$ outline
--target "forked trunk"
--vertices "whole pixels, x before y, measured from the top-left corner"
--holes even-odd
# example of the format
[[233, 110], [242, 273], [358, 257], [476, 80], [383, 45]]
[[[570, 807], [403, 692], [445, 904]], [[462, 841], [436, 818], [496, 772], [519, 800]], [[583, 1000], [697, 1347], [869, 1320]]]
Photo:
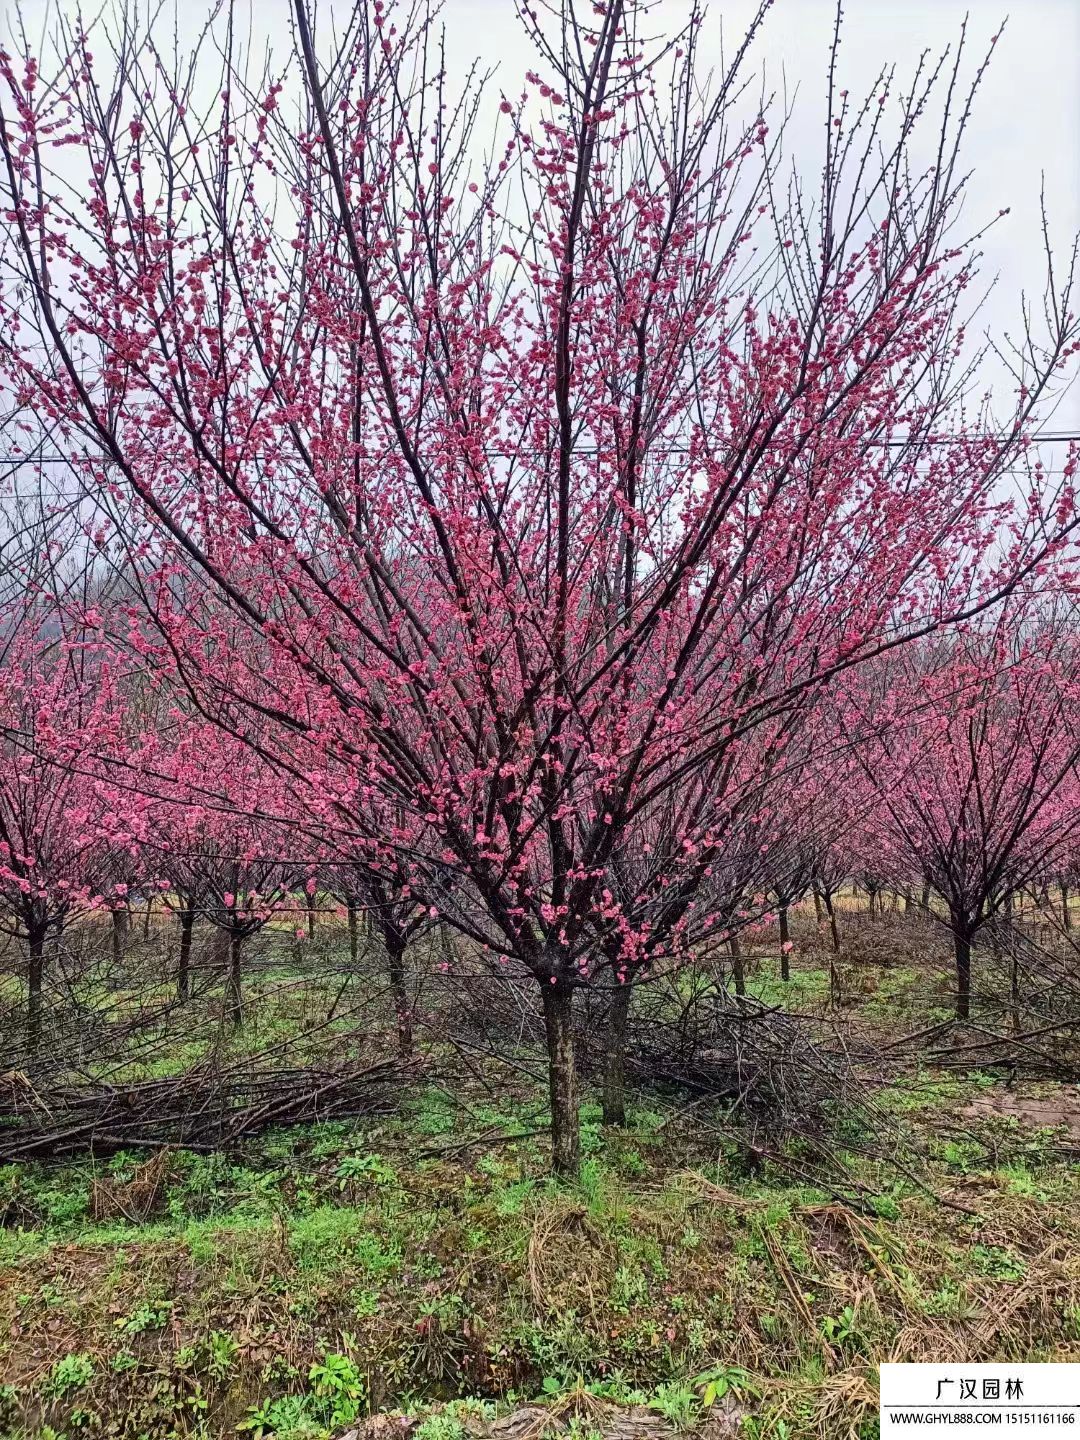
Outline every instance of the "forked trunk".
[[180, 935], [177, 981], [178, 999], [185, 1003], [190, 997], [190, 976], [192, 943], [195, 914], [194, 909], [184, 908], [179, 912]]
[[544, 982], [542, 988], [549, 1073], [553, 1172], [559, 1176], [576, 1178], [580, 1170], [580, 1140], [579, 1107], [572, 1027], [572, 989], [563, 983]]
[[789, 947], [790, 941], [789, 932], [788, 907], [786, 903], [779, 905], [778, 914], [780, 941], [780, 972], [782, 981], [786, 982], [790, 980], [789, 955]]
[[627, 1023], [632, 992], [629, 982], [617, 985], [613, 994], [608, 1015], [602, 1101], [602, 1118], [605, 1125], [626, 1126], [625, 1092], [625, 1054]]
[[229, 933], [228, 947], [229, 963], [227, 993], [227, 1009], [229, 1022], [236, 1031], [242, 1028], [244, 1020], [243, 1006], [241, 961], [243, 937], [240, 932], [235, 930]]

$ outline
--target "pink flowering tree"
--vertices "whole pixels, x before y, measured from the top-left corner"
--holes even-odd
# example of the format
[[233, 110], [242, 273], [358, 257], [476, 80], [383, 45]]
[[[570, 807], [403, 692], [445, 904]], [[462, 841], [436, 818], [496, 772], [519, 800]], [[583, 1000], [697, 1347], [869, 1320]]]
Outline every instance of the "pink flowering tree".
[[4, 641], [0, 658], [0, 869], [0, 929], [24, 942], [27, 950], [27, 1031], [30, 1048], [37, 1049], [41, 1038], [48, 948], [71, 920], [105, 904], [103, 896], [115, 858], [137, 851], [138, 836], [112, 807], [101, 769], [103, 759], [122, 741], [122, 708], [115, 667], [105, 652], [98, 634], [65, 635], [54, 610], [29, 602], [3, 614]]
[[883, 848], [914, 875], [924, 875], [946, 902], [955, 955], [957, 1018], [969, 1018], [972, 998], [972, 942], [1012, 893], [1049, 875], [1075, 845], [1079, 821], [1076, 766], [1080, 756], [1080, 637], [1071, 600], [1063, 596], [1055, 602], [1007, 606], [993, 621], [901, 652], [874, 679], [880, 688], [861, 704], [859, 718], [875, 736], [864, 752], [867, 772], [875, 783]]
[[168, 744], [156, 736], [147, 740], [131, 768], [142, 771], [144, 788], [155, 793], [155, 844], [150, 851], [163, 884], [175, 898], [181, 937], [178, 990], [182, 999], [190, 992], [191, 938], [196, 917], [201, 913], [219, 933], [226, 962], [226, 1018], [235, 1029], [244, 1021], [243, 946], [278, 914], [295, 911], [294, 893], [302, 868], [293, 860], [289, 832], [274, 819], [281, 807], [275, 776], [249, 747], [229, 738], [220, 729], [185, 714], [174, 716]]
[[[626, 958], [638, 952], [658, 910], [653, 885], [611, 889], [612, 866], [668, 793], [681, 792], [678, 896], [661, 906], [656, 955], [675, 947], [726, 833], [708, 790], [750, 737], [809, 705], [828, 681], [885, 648], [978, 609], [1072, 533], [1071, 473], [1054, 491], [1035, 478], [1014, 513], [998, 497], [998, 479], [1025, 456], [1039, 412], [1078, 341], [1067, 283], [1048, 291], [1047, 334], [1028, 346], [1013, 410], [993, 423], [971, 388], [963, 333], [977, 247], [956, 237], [965, 118], [949, 65], [922, 67], [909, 89], [850, 96], [830, 63], [819, 193], [785, 182], [768, 116], [744, 105], [740, 77], [767, 5], [724, 73], [708, 81], [698, 68], [700, 15], [666, 40], [634, 0], [520, 12], [535, 64], [500, 101], [494, 134], [478, 133], [482, 107], [470, 81], [454, 102], [421, 10], [359, 0], [332, 46], [315, 33], [308, 0], [294, 0], [296, 55], [281, 59], [281, 81], [257, 84], [206, 54], [171, 71], [134, 18], [113, 55], [72, 26], [51, 58], [0, 56], [0, 161], [7, 235], [0, 259], [3, 388], [55, 430], [104, 512], [139, 551], [145, 601], [179, 680], [208, 716], [319, 800], [342, 784], [408, 818], [388, 838], [430, 882], [449, 869], [445, 915], [484, 955], [520, 966], [541, 988], [549, 1053], [555, 1169], [573, 1174], [580, 1158], [572, 1035], [573, 995], [608, 958], [597, 936], [618, 931]], [[205, 116], [182, 75], [220, 97]]]

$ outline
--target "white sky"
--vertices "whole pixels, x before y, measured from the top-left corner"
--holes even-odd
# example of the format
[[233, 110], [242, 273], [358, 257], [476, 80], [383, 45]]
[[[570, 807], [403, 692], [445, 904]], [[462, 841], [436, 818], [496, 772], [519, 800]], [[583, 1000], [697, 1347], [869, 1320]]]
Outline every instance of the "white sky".
[[[962, 152], [972, 173], [960, 233], [973, 233], [1005, 207], [1011, 209], [983, 241], [982, 281], [997, 280], [982, 315], [985, 328], [1019, 336], [1020, 290], [1041, 302], [1046, 270], [1039, 216], [1040, 188], [1044, 180], [1052, 242], [1062, 264], [1080, 227], [1080, 0], [845, 0], [839, 84], [859, 96], [886, 63], [897, 63], [897, 92], [927, 48], [936, 54], [958, 41], [965, 14], [968, 18], [965, 75], [971, 79], [1001, 21], [1008, 20], [979, 94]], [[766, 91], [797, 97], [785, 148], [815, 180], [819, 174], [826, 107], [825, 80], [836, 7], [835, 0], [776, 0], [747, 62], [765, 76]], [[516, 95], [519, 76], [531, 61], [510, 0], [444, 0], [449, 60], [457, 67], [476, 55], [499, 66], [496, 81]], [[709, 5], [702, 48], [703, 60], [719, 66], [722, 49], [730, 57], [756, 11], [756, 0], [715, 0]], [[676, 28], [688, 12], [685, 0], [655, 0], [650, 8], [657, 32]], [[1080, 386], [1074, 386], [1049, 424], [1054, 429], [1080, 429]], [[288, 0], [261, 0], [263, 5], [286, 11]]]
[[[964, 17], [968, 14], [968, 77], [973, 73], [994, 31], [1009, 17], [970, 124], [964, 154], [971, 174], [962, 230], [972, 232], [1007, 206], [1012, 210], [983, 242], [982, 281], [998, 280], [982, 316], [991, 331], [1019, 334], [1020, 290], [1039, 302], [1046, 271], [1038, 211], [1040, 186], [1044, 179], [1055, 249], [1063, 262], [1072, 236], [1080, 230], [1080, 0], [1010, 0], [986, 0], [846, 0], [839, 83], [858, 96], [887, 62], [896, 61], [899, 81], [909, 77], [923, 49], [939, 52], [957, 40]], [[808, 177], [819, 174], [825, 107], [825, 72], [836, 0], [776, 0], [750, 58], [750, 68], [764, 74], [767, 89], [797, 95], [787, 147]], [[443, 0], [449, 67], [460, 75], [474, 56], [497, 69], [494, 84], [515, 95], [533, 58], [516, 20], [512, 0]], [[741, 38], [755, 7], [753, 0], [714, 0], [708, 13], [702, 51], [705, 62], [719, 64], [722, 41], [729, 54]], [[255, 36], [269, 38], [273, 50], [288, 53], [290, 0], [252, 0]], [[67, 0], [22, 0], [21, 11], [31, 37], [39, 34], [49, 15], [78, 8]], [[677, 28], [686, 15], [686, 0], [652, 0], [651, 17], [656, 32]], [[185, 0], [176, 11], [177, 28], [193, 37], [205, 21], [209, 0]], [[1076, 386], [1050, 422], [1053, 429], [1080, 429], [1080, 388]], [[350, 0], [319, 0], [320, 27], [336, 11], [344, 15]], [[167, 4], [162, 18], [171, 31], [174, 10]], [[99, 8], [90, 0], [82, 12], [91, 15]], [[101, 8], [107, 13], [118, 0], [105, 0]], [[10, 19], [15, 7], [0, 0]]]

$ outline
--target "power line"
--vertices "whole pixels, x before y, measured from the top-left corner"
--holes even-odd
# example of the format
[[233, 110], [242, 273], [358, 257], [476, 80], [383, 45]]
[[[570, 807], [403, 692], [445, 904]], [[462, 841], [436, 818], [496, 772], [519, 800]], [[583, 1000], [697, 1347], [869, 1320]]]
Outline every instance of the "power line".
[[[869, 441], [863, 442], [866, 448], [901, 449], [907, 446], [920, 448], [970, 444], [982, 440], [1004, 443], [1008, 437], [991, 435], [973, 436], [949, 436]], [[116, 463], [109, 457], [80, 455], [0, 453], [0, 465], [64, 464], [71, 465], [88, 462], [104, 464]], [[1030, 445], [1066, 443], [1080, 443], [1080, 433], [1058, 432], [1046, 432], [1031, 438]], [[674, 445], [653, 445], [648, 447], [648, 453], [668, 455], [686, 455], [692, 453], [692, 447], [684, 444]], [[544, 453], [534, 448], [520, 447], [503, 450], [487, 450], [487, 454], [502, 458], [512, 458], [519, 455]], [[594, 457], [600, 452], [594, 447], [576, 447], [575, 453], [584, 457]], [[280, 461], [280, 452], [275, 452], [271, 457], [258, 453], [244, 458], [248, 461], [270, 458]]]

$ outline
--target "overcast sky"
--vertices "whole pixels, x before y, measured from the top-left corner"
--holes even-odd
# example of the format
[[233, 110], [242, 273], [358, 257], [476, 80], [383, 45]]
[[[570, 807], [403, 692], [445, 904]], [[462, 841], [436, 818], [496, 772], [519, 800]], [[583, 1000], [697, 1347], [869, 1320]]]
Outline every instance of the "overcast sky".
[[[923, 49], [939, 52], [956, 42], [968, 14], [968, 74], [973, 73], [993, 33], [1009, 17], [970, 124], [965, 153], [972, 172], [962, 228], [973, 231], [1006, 207], [1011, 211], [984, 240], [983, 280], [998, 279], [983, 316], [991, 330], [1017, 332], [1021, 288], [1040, 298], [1046, 274], [1037, 206], [1044, 177], [1055, 247], [1063, 260], [1080, 223], [1080, 3], [1076, 0], [1014, 0], [1008, 17], [1008, 0], [847, 0], [840, 61], [841, 84], [856, 94], [872, 83], [881, 66], [895, 60], [900, 78], [909, 77]], [[787, 148], [810, 173], [817, 174], [825, 106], [825, 74], [836, 0], [776, 0], [751, 56], [751, 67], [764, 74], [767, 90], [797, 95]], [[497, 67], [495, 83], [515, 95], [533, 58], [518, 25], [511, 0], [443, 0], [449, 67], [460, 74], [473, 57]], [[704, 62], [714, 64], [740, 40], [755, 7], [754, 0], [715, 0], [708, 12], [702, 49]], [[267, 37], [276, 51], [288, 52], [289, 0], [254, 0], [255, 34]], [[77, 8], [62, 0], [23, 0], [21, 9], [31, 35], [39, 31], [47, 14]], [[676, 28], [687, 13], [684, 0], [653, 0], [651, 15], [656, 32]], [[177, 27], [195, 37], [207, 14], [208, 0], [186, 0], [177, 10]], [[1079, 386], [1052, 420], [1053, 428], [1080, 428]], [[345, 14], [346, 0], [319, 0], [320, 24], [338, 8]], [[99, 8], [90, 0], [82, 12], [93, 14]]]
[[[870, 85], [884, 64], [896, 62], [900, 81], [910, 76], [924, 49], [937, 53], [956, 43], [967, 15], [966, 76], [973, 77], [994, 33], [1008, 20], [982, 85], [964, 150], [971, 174], [962, 230], [975, 231], [1007, 206], [1011, 210], [985, 239], [982, 279], [997, 282], [984, 310], [985, 325], [993, 331], [1017, 333], [1022, 288], [1041, 299], [1046, 271], [1039, 217], [1040, 188], [1044, 178], [1053, 243], [1063, 263], [1080, 224], [1080, 0], [967, 0], [846, 0], [840, 57], [841, 84], [856, 94]], [[776, 0], [749, 60], [764, 75], [768, 91], [797, 96], [787, 148], [816, 175], [821, 163], [820, 141], [826, 108], [825, 77], [836, 7], [835, 0]], [[446, 0], [444, 7], [451, 61], [462, 64], [475, 53], [498, 65], [498, 78], [511, 92], [530, 59], [509, 0]], [[707, 13], [703, 58], [714, 65], [739, 42], [756, 10], [756, 0], [714, 0]], [[650, 9], [658, 31], [676, 27], [687, 11], [683, 0], [657, 0]], [[1054, 429], [1080, 428], [1080, 387], [1075, 387], [1051, 422]], [[286, 0], [269, 0], [283, 15]]]

